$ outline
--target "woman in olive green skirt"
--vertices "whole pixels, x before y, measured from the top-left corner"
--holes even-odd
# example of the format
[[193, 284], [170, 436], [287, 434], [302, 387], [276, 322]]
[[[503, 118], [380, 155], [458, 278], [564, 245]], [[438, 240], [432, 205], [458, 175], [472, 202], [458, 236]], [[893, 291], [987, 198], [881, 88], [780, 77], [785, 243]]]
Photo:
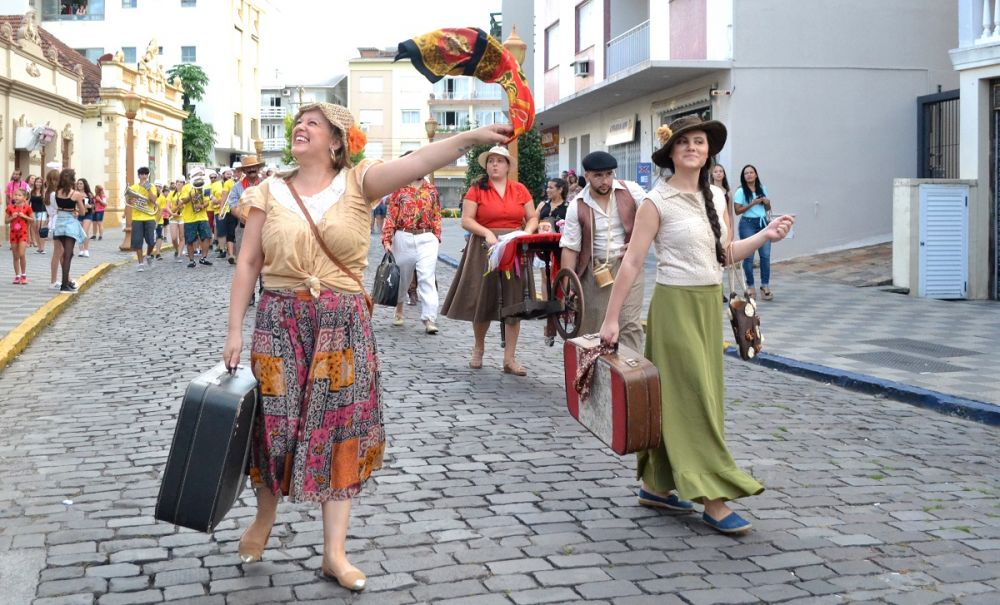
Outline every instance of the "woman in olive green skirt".
[[659, 368], [661, 384], [662, 428], [663, 442], [659, 447], [637, 453], [640, 504], [681, 512], [692, 510], [691, 499], [704, 505], [702, 520], [715, 530], [726, 534], [745, 533], [752, 525], [728, 507], [728, 501], [762, 492], [764, 486], [737, 467], [725, 441], [721, 301], [722, 268], [749, 256], [764, 243], [784, 239], [795, 219], [782, 215], [752, 237], [733, 242], [731, 221], [726, 211], [725, 192], [709, 184], [710, 158], [720, 152], [726, 140], [726, 127], [718, 121], [703, 121], [697, 116], [685, 116], [656, 131], [662, 146], [651, 156], [654, 163], [674, 173], [668, 180], [657, 183], [640, 205], [632, 238], [616, 279], [601, 331], [602, 341], [616, 343], [619, 335], [618, 315], [628, 291], [639, 274], [650, 245], [655, 243], [657, 262], [657, 283], [649, 309], [645, 355]]

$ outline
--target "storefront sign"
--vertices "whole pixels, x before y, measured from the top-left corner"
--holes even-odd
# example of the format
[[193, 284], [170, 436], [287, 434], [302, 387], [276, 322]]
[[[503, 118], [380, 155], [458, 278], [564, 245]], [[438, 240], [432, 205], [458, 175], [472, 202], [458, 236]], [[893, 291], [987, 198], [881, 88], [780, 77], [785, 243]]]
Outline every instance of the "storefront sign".
[[612, 121], [609, 125], [606, 140], [606, 145], [617, 145], [631, 142], [635, 139], [636, 123], [636, 117], [632, 116], [625, 118], [620, 118]]
[[542, 131], [541, 136], [541, 143], [544, 156], [558, 155], [559, 151], [559, 128], [556, 126]]

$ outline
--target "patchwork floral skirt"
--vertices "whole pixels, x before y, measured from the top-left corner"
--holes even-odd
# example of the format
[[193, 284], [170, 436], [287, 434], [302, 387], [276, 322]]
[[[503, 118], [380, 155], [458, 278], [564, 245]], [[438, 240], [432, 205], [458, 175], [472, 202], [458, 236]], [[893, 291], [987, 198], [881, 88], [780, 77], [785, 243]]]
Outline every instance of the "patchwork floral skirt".
[[259, 300], [251, 346], [252, 371], [260, 383], [262, 400], [253, 432], [250, 475], [255, 487], [264, 486], [295, 501], [321, 502], [347, 499], [357, 495], [373, 471], [381, 467], [385, 445], [379, 367], [375, 340], [363, 295], [324, 290], [316, 300], [306, 291], [265, 291]]

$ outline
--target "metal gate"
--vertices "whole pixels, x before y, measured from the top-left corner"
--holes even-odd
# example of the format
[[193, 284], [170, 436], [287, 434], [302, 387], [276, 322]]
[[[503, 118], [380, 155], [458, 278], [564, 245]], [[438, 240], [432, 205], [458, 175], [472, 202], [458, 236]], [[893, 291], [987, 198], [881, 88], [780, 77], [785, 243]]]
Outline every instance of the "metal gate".
[[954, 90], [925, 96], [918, 97], [918, 178], [959, 179], [959, 90]]

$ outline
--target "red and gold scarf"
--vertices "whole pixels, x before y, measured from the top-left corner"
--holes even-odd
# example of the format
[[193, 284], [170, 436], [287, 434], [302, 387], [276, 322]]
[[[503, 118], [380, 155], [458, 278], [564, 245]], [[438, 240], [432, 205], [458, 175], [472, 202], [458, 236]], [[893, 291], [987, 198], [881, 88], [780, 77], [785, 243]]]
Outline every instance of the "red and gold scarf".
[[514, 132], [513, 140], [531, 128], [535, 117], [534, 102], [523, 71], [514, 57], [497, 39], [476, 28], [448, 28], [434, 31], [399, 43], [395, 60], [409, 59], [417, 70], [433, 83], [447, 75], [458, 76], [472, 76], [485, 82], [500, 84], [507, 93], [509, 104], [509, 113]]

